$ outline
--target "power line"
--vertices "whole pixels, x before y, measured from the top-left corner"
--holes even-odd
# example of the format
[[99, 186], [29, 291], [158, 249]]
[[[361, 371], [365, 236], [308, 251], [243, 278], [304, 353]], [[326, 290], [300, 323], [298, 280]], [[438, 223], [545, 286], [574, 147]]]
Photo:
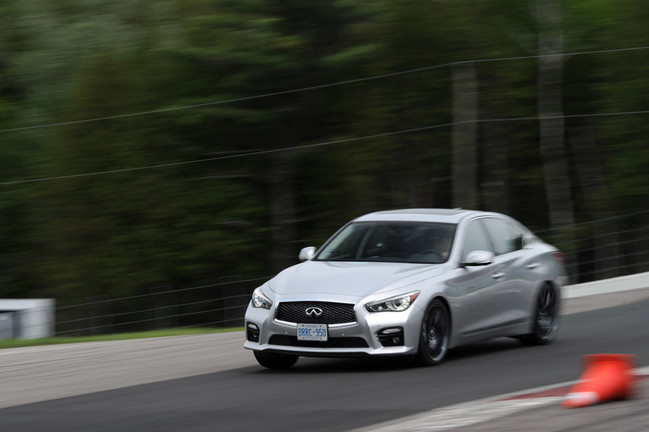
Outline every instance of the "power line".
[[538, 55], [519, 56], [496, 58], [460, 61], [449, 64], [451, 65], [460, 64], [481, 63], [501, 61], [508, 61], [530, 59], [538, 59], [555, 57], [559, 56], [564, 57], [568, 57], [591, 54], [600, 54], [620, 52], [644, 50], [649, 49], [649, 46], [643, 46], [639, 47], [633, 47], [612, 49], [602, 50], [580, 51], [565, 53], [548, 54]]
[[199, 108], [246, 101], [315, 90], [392, 77], [444, 68], [455, 65], [463, 64], [521, 60], [546, 58], [559, 56], [566, 57], [591, 54], [600, 54], [644, 50], [648, 50], [649, 46], [632, 47], [603, 50], [581, 51], [565, 53], [507, 57], [467, 60], [423, 67], [366, 77], [288, 90], [236, 98], [182, 106], [157, 109], [145, 111], [101, 117], [21, 127], [5, 129], [0, 129], [0, 133], [37, 129], [95, 122], [148, 115]]
[[[265, 277], [247, 279], [235, 280], [227, 282], [222, 282], [198, 286], [194, 286], [186, 288], [170, 289], [163, 291], [145, 294], [135, 295], [125, 297], [97, 300], [79, 304], [75, 304], [64, 306], [56, 307], [56, 311], [73, 308], [82, 307], [87, 307], [87, 306], [119, 301], [130, 300], [140, 298], [156, 296], [168, 294], [176, 294], [194, 290], [219, 287], [243, 283], [264, 281], [270, 279], [270, 275]], [[224, 297], [216, 300], [230, 299], [241, 296], [230, 296], [228, 297]]]
[[62, 122], [29, 126], [14, 128], [0, 130], [0, 132], [9, 132], [68, 125], [94, 122], [140, 116], [176, 111], [192, 109], [216, 105], [240, 102], [271, 97], [301, 92], [327, 88], [355, 83], [372, 80], [382, 79], [395, 76], [431, 70], [446, 67], [450, 64], [443, 64], [389, 73], [370, 77], [354, 79], [332, 83], [312, 86], [282, 91], [268, 93], [244, 97], [230, 99], [176, 107], [158, 109], [146, 111], [118, 115]]
[[403, 130], [386, 132], [358, 137], [346, 138], [317, 143], [306, 144], [281, 148], [262, 150], [217, 157], [136, 167], [76, 174], [5, 182], [1, 182], [0, 186], [5, 186], [38, 182], [68, 179], [137, 171], [193, 164], [239, 158], [240, 158], [319, 147], [396, 135], [412, 133], [464, 124], [529, 121], [574, 118], [590, 118], [649, 114], [649, 110], [638, 111], [564, 115], [558, 116], [537, 116], [510, 118], [501, 118], [470, 120], [432, 125]]
[[274, 149], [270, 149], [224, 156], [194, 160], [176, 162], [137, 167], [102, 171], [60, 176], [5, 182], [0, 183], [0, 185], [12, 185], [74, 178], [136, 171], [185, 165], [207, 162], [255, 156], [317, 147], [388, 136], [408, 133], [449, 126], [454, 123], [449, 123], [405, 130], [395, 131], [382, 133], [359, 137], [355, 137], [329, 141]]

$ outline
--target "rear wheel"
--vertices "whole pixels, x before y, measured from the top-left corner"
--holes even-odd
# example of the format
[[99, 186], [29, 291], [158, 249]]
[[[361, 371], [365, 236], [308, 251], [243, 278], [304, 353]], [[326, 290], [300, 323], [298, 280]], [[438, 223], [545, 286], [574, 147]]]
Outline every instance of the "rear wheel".
[[261, 366], [271, 369], [288, 369], [292, 367], [296, 362], [298, 360], [298, 356], [293, 355], [289, 355], [270, 353], [266, 353], [257, 351], [253, 351], [256, 359]]
[[533, 318], [532, 331], [530, 334], [524, 335], [519, 339], [526, 345], [540, 345], [547, 344], [553, 341], [558, 332], [559, 324], [559, 301], [556, 293], [554, 289], [550, 284], [546, 284], [541, 289], [537, 297]]
[[428, 306], [424, 315], [421, 326], [419, 346], [416, 358], [417, 363], [426, 366], [436, 365], [442, 362], [447, 353], [449, 340], [450, 328], [450, 318], [448, 310], [441, 300], [435, 298]]

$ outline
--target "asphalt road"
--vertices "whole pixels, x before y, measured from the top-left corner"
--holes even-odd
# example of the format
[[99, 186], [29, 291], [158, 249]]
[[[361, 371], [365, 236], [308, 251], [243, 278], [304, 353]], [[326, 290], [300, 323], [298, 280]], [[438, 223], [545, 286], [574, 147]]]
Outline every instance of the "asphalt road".
[[[205, 345], [206, 338], [166, 339], [162, 345], [151, 345], [144, 356], [128, 356], [154, 343], [143, 341], [114, 346], [118, 354], [102, 345], [77, 346], [78, 353], [86, 353], [83, 361], [69, 352], [48, 360], [48, 349], [34, 350], [19, 349], [0, 354], [0, 407], [0, 426], [7, 431], [233, 431], [340, 431], [363, 427], [453, 404], [577, 379], [581, 373], [582, 355], [597, 353], [629, 353], [637, 355], [640, 367], [649, 364], [649, 301], [645, 292], [631, 292], [567, 300], [560, 335], [554, 344], [542, 347], [523, 347], [516, 340], [500, 339], [451, 351], [443, 365], [430, 368], [411, 367], [392, 361], [368, 359], [301, 359], [290, 371], [270, 371], [257, 366], [250, 353], [240, 348], [242, 335], [213, 336], [214, 345]], [[21, 393], [21, 376], [29, 381], [28, 390]], [[60, 398], [30, 403], [24, 401], [54, 398]], [[192, 376], [169, 379], [184, 374], [179, 369]], [[225, 343], [218, 345], [219, 338], [225, 338]]]

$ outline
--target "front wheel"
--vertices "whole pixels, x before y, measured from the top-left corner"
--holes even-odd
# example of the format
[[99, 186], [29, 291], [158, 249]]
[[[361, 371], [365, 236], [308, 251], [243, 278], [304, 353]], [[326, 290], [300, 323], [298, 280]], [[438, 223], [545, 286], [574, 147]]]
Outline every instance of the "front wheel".
[[436, 365], [442, 362], [447, 353], [449, 341], [450, 329], [450, 315], [444, 303], [440, 299], [435, 299], [428, 305], [421, 324], [419, 346], [416, 358], [417, 363], [426, 366]]
[[541, 289], [537, 297], [534, 311], [532, 327], [532, 332], [519, 338], [525, 345], [543, 345], [552, 342], [558, 333], [559, 323], [559, 301], [556, 293], [552, 285], [546, 284]]
[[269, 369], [288, 369], [292, 367], [296, 362], [298, 360], [298, 356], [292, 355], [287, 355], [271, 353], [266, 353], [257, 351], [253, 351], [256, 359], [260, 365]]

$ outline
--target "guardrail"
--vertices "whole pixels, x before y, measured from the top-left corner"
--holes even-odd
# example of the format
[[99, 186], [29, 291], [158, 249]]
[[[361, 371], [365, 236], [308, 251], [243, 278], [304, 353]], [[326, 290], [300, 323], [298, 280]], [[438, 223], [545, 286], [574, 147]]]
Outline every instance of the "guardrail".
[[213, 284], [179, 289], [165, 287], [153, 288], [147, 294], [118, 298], [99, 297], [89, 298], [83, 303], [56, 307], [56, 336], [91, 335], [151, 330], [169, 328], [196, 327], [237, 327], [243, 325], [243, 315], [253, 290], [267, 278], [245, 279], [228, 278], [228, 280]]
[[[212, 284], [186, 288], [164, 287], [150, 288], [148, 293], [120, 298], [111, 298], [107, 296], [91, 297], [78, 304], [59, 305], [54, 309], [55, 323], [55, 334], [59, 336], [79, 336], [184, 327], [238, 327], [243, 325], [243, 316], [253, 290], [269, 277], [246, 279], [230, 276]], [[564, 288], [564, 296], [568, 298], [618, 290], [649, 287], [649, 225], [643, 221], [649, 215], [648, 211], [625, 216], [605, 218], [568, 227], [561, 230], [550, 230], [536, 231], [540, 236], [561, 249], [565, 256], [572, 285]], [[570, 233], [568, 240], [562, 240], [568, 228]]]
[[649, 225], [646, 221], [649, 217], [649, 210], [626, 215], [606, 217], [561, 228], [536, 231], [539, 236], [562, 250], [566, 258], [567, 270], [572, 284], [582, 283], [649, 271]]

